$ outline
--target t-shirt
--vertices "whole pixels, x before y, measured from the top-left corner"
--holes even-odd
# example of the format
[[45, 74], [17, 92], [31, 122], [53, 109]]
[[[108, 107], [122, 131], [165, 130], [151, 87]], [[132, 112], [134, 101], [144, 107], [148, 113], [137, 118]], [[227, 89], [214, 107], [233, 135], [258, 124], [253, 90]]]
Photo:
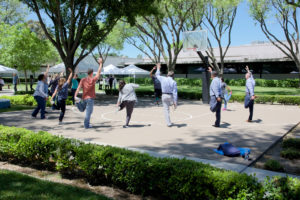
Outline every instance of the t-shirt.
[[68, 82], [66, 82], [66, 84], [65, 82], [60, 90], [59, 91], [59, 86], [56, 87], [57, 91], [58, 90], [57, 94], [58, 98], [58, 100], [66, 100], [68, 96]]
[[16, 75], [14, 76], [13, 77], [13, 83], [15, 86], [18, 82], [18, 76]]
[[97, 78], [96, 77], [90, 78], [91, 77], [87, 77], [83, 79], [80, 82], [79, 86], [83, 88], [83, 99], [95, 98], [96, 97], [95, 90], [95, 85], [97, 81]]
[[78, 87], [78, 81], [76, 79], [72, 79], [72, 89], [77, 89]]
[[4, 85], [5, 84], [3, 79], [0, 79], [0, 85]]
[[161, 89], [161, 85], [160, 81], [155, 77], [157, 76], [152, 76], [152, 79], [154, 84], [154, 88], [157, 89]]

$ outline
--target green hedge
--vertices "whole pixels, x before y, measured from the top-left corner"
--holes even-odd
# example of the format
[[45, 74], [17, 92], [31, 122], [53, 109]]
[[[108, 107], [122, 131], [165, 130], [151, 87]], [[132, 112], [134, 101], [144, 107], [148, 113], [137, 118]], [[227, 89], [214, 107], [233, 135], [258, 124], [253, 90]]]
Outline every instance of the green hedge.
[[[13, 105], [22, 105], [33, 106], [37, 106], [37, 103], [32, 95], [27, 94], [25, 95], [8, 96], [0, 96], [0, 99], [9, 99], [12, 106]], [[73, 105], [72, 99], [73, 98], [69, 96], [66, 102], [67, 105]], [[49, 99], [47, 102], [47, 106], [51, 106]]]
[[166, 158], [155, 158], [148, 155], [119, 148], [84, 143], [74, 139], [68, 139], [50, 134], [42, 131], [36, 133], [22, 128], [8, 127], [0, 125], [0, 160], [28, 165], [44, 169], [45, 168], [59, 171], [63, 175], [84, 178], [92, 185], [112, 185], [122, 189], [136, 194], [149, 195], [163, 199], [241, 199], [276, 199], [276, 195], [286, 199], [296, 200], [299, 196], [300, 188], [300, 181], [297, 179], [287, 178], [283, 180], [278, 178], [267, 181], [265, 186], [257, 181], [254, 177], [232, 171], [222, 170], [209, 165], [184, 159]]
[[149, 195], [160, 197], [164, 199], [222, 199], [235, 198], [240, 192], [245, 190], [259, 198], [262, 196], [262, 188], [261, 184], [257, 182], [255, 178], [247, 175], [215, 168], [208, 165], [183, 159], [167, 158], [155, 158], [148, 155], [119, 148], [89, 144], [85, 144], [73, 139], [67, 139], [52, 135], [46, 132], [40, 132], [36, 133], [22, 128], [5, 127], [0, 125], [0, 160], [17, 163], [33, 165], [40, 168], [46, 168], [60, 171], [62, 173], [66, 173], [70, 176], [74, 175], [83, 177], [90, 183], [94, 185], [101, 184], [114, 185], [120, 188], [136, 194]]
[[[255, 79], [256, 83], [256, 86], [267, 87], [283, 87], [298, 88], [299, 86], [299, 79], [295, 79], [275, 80], [259, 79]], [[197, 87], [195, 86], [201, 87], [202, 85], [202, 81], [199, 77], [199, 79], [179, 78], [175, 78], [176, 81], [178, 85], [183, 86], [190, 86]], [[246, 79], [225, 79], [225, 82], [230, 86], [245, 86]], [[153, 83], [151, 78], [135, 78], [135, 83], [143, 85], [152, 85]], [[134, 82], [134, 78], [132, 78], [127, 77], [123, 79], [127, 82]]]
[[[296, 96], [276, 95], [259, 95], [255, 102], [258, 103], [264, 104], [265, 103], [272, 103], [270, 104], [276, 103], [288, 105], [300, 105], [300, 96]], [[201, 92], [179, 90], [178, 93], [179, 98], [186, 99], [192, 99], [199, 100], [203, 97]], [[140, 89], [135, 91], [138, 97], [145, 97], [152, 96], [154, 95], [154, 91], [150, 89]], [[231, 100], [231, 102], [244, 102], [245, 95], [232, 95]], [[105, 90], [106, 95], [118, 95], [118, 90]]]

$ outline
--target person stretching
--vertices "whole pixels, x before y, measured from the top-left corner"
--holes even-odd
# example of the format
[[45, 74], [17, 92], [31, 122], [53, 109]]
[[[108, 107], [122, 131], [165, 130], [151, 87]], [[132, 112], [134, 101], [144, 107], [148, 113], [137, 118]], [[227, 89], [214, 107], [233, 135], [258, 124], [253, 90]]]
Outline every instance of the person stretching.
[[98, 58], [99, 66], [97, 73], [95, 77], [93, 77], [93, 70], [91, 69], [88, 70], [88, 76], [80, 81], [79, 85], [77, 89], [74, 97], [76, 101], [76, 99], [78, 94], [81, 88], [83, 89], [83, 93], [82, 97], [83, 101], [83, 112], [86, 108], [86, 115], [84, 121], [84, 127], [87, 129], [92, 127], [90, 124], [90, 118], [93, 112], [94, 100], [96, 96], [95, 91], [95, 85], [100, 76], [102, 68], [102, 64], [103, 62], [102, 58]]
[[[221, 81], [222, 96], [224, 100], [224, 108], [221, 110], [226, 111], [227, 109], [227, 104], [229, 101], [232, 95], [232, 91], [228, 85], [227, 87], [227, 84], [225, 82], [223, 77], [222, 76]], [[229, 93], [227, 92], [230, 91]]]
[[38, 77], [38, 81], [36, 89], [33, 95], [38, 105], [35, 109], [32, 114], [32, 118], [36, 118], [37, 115], [40, 110], [41, 110], [41, 119], [45, 119], [45, 115], [46, 101], [48, 98], [48, 94], [44, 92], [45, 85], [45, 81], [47, 78], [44, 74], [40, 74]]
[[160, 82], [161, 83], [162, 93], [162, 103], [164, 108], [165, 118], [168, 127], [171, 127], [172, 125], [170, 118], [169, 107], [173, 105], [175, 110], [177, 107], [177, 101], [178, 97], [177, 90], [177, 84], [174, 80], [174, 73], [173, 71], [169, 71], [166, 78], [160, 75], [161, 64], [159, 62], [157, 65], [157, 70], [155, 74], [155, 75]]
[[135, 89], [139, 87], [139, 85], [130, 83], [131, 84], [126, 84], [124, 80], [120, 80], [119, 83], [119, 96], [117, 104], [118, 107], [120, 107], [119, 110], [121, 110], [126, 107], [126, 122], [123, 128], [128, 128], [131, 117], [134, 107], [135, 103], [137, 102], [137, 98], [135, 93]]
[[159, 105], [159, 101], [162, 95], [161, 83], [160, 82], [155, 75], [153, 75], [154, 70], [156, 70], [156, 65], [150, 72], [150, 77], [153, 81], [154, 87], [155, 100], [157, 104], [158, 105]]
[[254, 106], [254, 101], [256, 97], [254, 93], [255, 83], [254, 77], [253, 76], [247, 65], [246, 68], [247, 72], [245, 76], [246, 80], [246, 89], [245, 104], [245, 108], [249, 108], [249, 116], [248, 120], [245, 121], [247, 122], [252, 122]]
[[66, 107], [66, 101], [68, 97], [68, 88], [71, 82], [73, 74], [71, 69], [69, 67], [70, 74], [67, 81], [66, 80], [65, 78], [60, 78], [58, 82], [58, 84], [54, 92], [54, 93], [51, 98], [51, 103], [53, 100], [57, 93], [57, 109], [59, 109], [61, 110], [59, 118], [59, 125], [63, 124], [62, 123], [63, 118], [65, 113]]

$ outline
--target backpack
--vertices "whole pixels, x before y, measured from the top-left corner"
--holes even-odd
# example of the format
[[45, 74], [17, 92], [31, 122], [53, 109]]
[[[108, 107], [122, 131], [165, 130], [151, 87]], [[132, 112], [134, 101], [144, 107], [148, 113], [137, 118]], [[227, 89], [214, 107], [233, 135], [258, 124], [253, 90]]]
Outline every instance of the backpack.
[[240, 151], [237, 147], [235, 147], [230, 143], [223, 143], [225, 144], [220, 144], [218, 148], [218, 150], [222, 150], [225, 156], [234, 157], [240, 156], [241, 152]]

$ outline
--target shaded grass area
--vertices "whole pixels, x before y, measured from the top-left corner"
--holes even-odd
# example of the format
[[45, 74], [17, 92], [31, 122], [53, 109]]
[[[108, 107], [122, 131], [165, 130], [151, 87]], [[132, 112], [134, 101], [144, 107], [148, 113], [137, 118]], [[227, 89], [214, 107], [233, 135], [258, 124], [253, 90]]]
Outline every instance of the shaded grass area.
[[0, 109], [0, 113], [7, 112], [17, 111], [26, 110], [30, 110], [35, 108], [34, 106], [18, 105], [11, 105], [11, 108]]
[[12, 200], [10, 199], [19, 200], [63, 200], [67, 199], [78, 200], [108, 200], [108, 198], [96, 194], [89, 191], [78, 188], [56, 183], [52, 183], [47, 181], [44, 181], [34, 178], [18, 173], [12, 172], [5, 170], [0, 170], [0, 200]]

